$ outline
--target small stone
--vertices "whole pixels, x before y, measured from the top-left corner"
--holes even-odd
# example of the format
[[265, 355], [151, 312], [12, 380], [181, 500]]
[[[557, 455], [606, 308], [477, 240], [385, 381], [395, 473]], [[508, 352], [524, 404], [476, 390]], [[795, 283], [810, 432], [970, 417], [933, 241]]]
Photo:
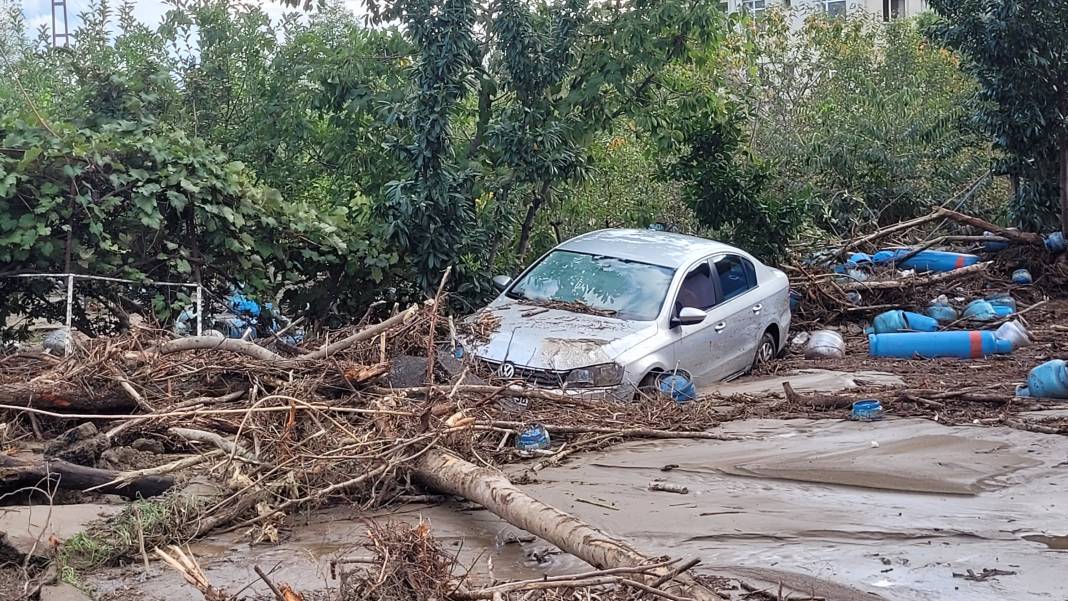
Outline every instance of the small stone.
[[163, 443], [157, 439], [138, 438], [131, 443], [130, 447], [138, 451], [156, 454], [163, 454], [165, 450]]

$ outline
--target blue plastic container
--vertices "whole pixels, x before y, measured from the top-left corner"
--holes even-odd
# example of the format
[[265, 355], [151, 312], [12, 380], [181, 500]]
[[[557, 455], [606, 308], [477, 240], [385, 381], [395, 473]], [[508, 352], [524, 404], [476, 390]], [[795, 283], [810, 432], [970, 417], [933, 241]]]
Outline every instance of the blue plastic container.
[[1015, 312], [1017, 308], [1017, 304], [1014, 298], [1010, 295], [1006, 293], [1001, 293], [989, 296], [985, 300], [988, 302], [997, 310], [998, 307], [1006, 307], [1010, 308], [1012, 312]]
[[999, 339], [993, 331], [942, 331], [934, 332], [894, 333], [869, 335], [869, 353], [873, 357], [911, 358], [915, 357], [926, 358], [950, 357], [967, 358], [978, 358], [994, 354], [1008, 354], [1014, 349], [1013, 341]]
[[516, 448], [521, 451], [529, 451], [547, 449], [550, 445], [550, 437], [548, 432], [542, 424], [531, 424], [528, 428], [519, 434], [516, 441]]
[[1045, 237], [1045, 245], [1048, 250], [1054, 254], [1063, 252], [1068, 249], [1068, 244], [1062, 232], [1054, 232]]
[[795, 290], [791, 289], [789, 293], [789, 306], [791, 312], [795, 312], [799, 305], [802, 298], [801, 294]]
[[977, 299], [969, 303], [965, 308], [963, 312], [964, 317], [979, 321], [991, 321], [997, 317], [997, 313], [990, 302], [982, 299]]
[[938, 330], [939, 324], [937, 319], [925, 315], [899, 310], [891, 310], [878, 315], [874, 318], [872, 323], [873, 331], [878, 334], [896, 332], [915, 331], [932, 332]]
[[870, 399], [857, 401], [853, 403], [851, 413], [851, 419], [858, 421], [875, 421], [883, 419], [883, 409], [879, 400]]
[[866, 253], [854, 253], [849, 257], [848, 262], [856, 266], [860, 266], [872, 263], [872, 257]]
[[[923, 250], [904, 261], [898, 263], [898, 267], [920, 271], [947, 272], [978, 263], [979, 257], [975, 255], [943, 251]], [[911, 253], [913, 249], [905, 248], [898, 249], [888, 249], [877, 252], [873, 257], [874, 262], [879, 263], [894, 262]]]
[[1026, 390], [1019, 392], [1023, 396], [1030, 396], [1044, 398], [1068, 399], [1068, 366], [1064, 360], [1051, 360], [1032, 369], [1028, 377]]
[[696, 390], [691, 380], [685, 376], [680, 374], [671, 374], [660, 378], [658, 386], [659, 390], [664, 394], [672, 398], [676, 403], [681, 405], [690, 403], [696, 399]]
[[1011, 276], [1012, 282], [1017, 285], [1030, 285], [1033, 281], [1031, 273], [1025, 269], [1016, 269]]
[[955, 321], [959, 318], [958, 312], [951, 305], [940, 303], [933, 303], [927, 307], [926, 312], [927, 316], [932, 318], [941, 323], [949, 323]]

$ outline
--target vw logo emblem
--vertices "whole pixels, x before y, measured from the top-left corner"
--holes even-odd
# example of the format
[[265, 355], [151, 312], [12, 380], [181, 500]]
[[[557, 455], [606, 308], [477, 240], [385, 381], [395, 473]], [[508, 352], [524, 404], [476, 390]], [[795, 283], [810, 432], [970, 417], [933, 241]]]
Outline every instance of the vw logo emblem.
[[499, 367], [497, 371], [498, 376], [508, 379], [515, 377], [515, 367], [512, 363], [508, 362], [503, 362]]

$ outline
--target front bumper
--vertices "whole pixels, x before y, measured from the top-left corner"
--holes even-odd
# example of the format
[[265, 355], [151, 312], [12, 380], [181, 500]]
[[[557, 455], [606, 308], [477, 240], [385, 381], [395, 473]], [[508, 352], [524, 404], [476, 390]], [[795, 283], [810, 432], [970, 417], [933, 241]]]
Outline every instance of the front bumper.
[[536, 369], [522, 366], [513, 366], [514, 371], [511, 377], [505, 377], [499, 373], [500, 363], [495, 361], [478, 357], [473, 357], [476, 368], [475, 373], [497, 384], [506, 384], [510, 382], [582, 400], [595, 401], [629, 401], [634, 399], [638, 386], [625, 380], [616, 386], [598, 387], [568, 388], [562, 384], [567, 372]]

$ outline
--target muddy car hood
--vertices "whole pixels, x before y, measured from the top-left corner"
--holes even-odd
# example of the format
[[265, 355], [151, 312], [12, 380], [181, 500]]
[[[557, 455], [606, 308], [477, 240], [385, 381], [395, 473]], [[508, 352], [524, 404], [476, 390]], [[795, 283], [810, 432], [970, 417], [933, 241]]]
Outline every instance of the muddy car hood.
[[656, 331], [655, 322], [628, 321], [549, 308], [507, 300], [498, 300], [470, 318], [479, 319], [481, 313], [491, 313], [500, 320], [500, 325], [488, 340], [467, 343], [469, 354], [496, 362], [507, 360], [517, 365], [546, 370], [567, 370], [611, 362], [620, 354], [654, 335]]

